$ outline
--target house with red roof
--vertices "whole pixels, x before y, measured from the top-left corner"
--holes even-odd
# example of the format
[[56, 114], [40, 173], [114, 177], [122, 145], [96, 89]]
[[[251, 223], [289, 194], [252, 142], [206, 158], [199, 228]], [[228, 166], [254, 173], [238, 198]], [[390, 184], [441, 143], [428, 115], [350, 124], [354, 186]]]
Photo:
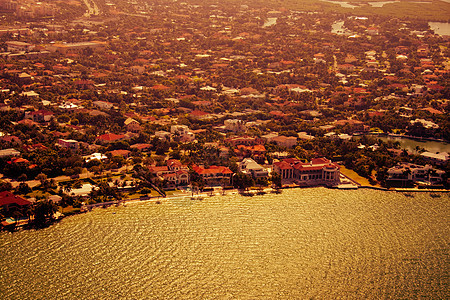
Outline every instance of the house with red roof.
[[169, 159], [164, 166], [150, 166], [149, 171], [153, 174], [155, 179], [158, 179], [162, 181], [165, 189], [174, 189], [179, 186], [185, 186], [190, 183], [189, 170], [187, 166], [182, 164], [179, 160], [173, 159]]
[[111, 143], [119, 141], [126, 139], [126, 136], [122, 134], [107, 133], [97, 137], [97, 140], [101, 143], [108, 144], [106, 143]]
[[191, 117], [198, 119], [205, 119], [209, 117], [210, 115], [210, 113], [199, 110], [193, 110], [190, 114]]
[[11, 215], [13, 211], [17, 210], [21, 211], [25, 209], [32, 204], [32, 202], [19, 196], [15, 195], [12, 193], [8, 191], [2, 191], [4, 192], [0, 192], [0, 207], [2, 207], [5, 214], [6, 215]]
[[25, 114], [25, 118], [33, 120], [35, 122], [49, 122], [54, 115], [54, 113], [50, 111], [44, 110], [39, 110], [37, 111], [26, 112]]
[[209, 168], [205, 168], [201, 166], [194, 165], [190, 168], [201, 177], [204, 181], [206, 185], [210, 186], [217, 185], [231, 185], [231, 178], [233, 173], [228, 167], [220, 166], [210, 166]]
[[337, 185], [340, 181], [340, 170], [338, 165], [325, 158], [316, 158], [309, 162], [304, 162], [295, 158], [288, 158], [278, 162], [273, 163], [273, 171], [281, 175], [282, 183], [295, 183], [301, 186], [314, 186], [321, 185], [332, 186]]
[[131, 152], [132, 151], [120, 149], [118, 150], [114, 150], [110, 151], [112, 157], [116, 156], [120, 156], [124, 158], [128, 158]]
[[134, 149], [134, 148], [139, 150], [142, 151], [148, 151], [152, 146], [151, 144], [145, 143], [136, 143], [138, 144], [134, 144], [129, 147], [133, 149]]

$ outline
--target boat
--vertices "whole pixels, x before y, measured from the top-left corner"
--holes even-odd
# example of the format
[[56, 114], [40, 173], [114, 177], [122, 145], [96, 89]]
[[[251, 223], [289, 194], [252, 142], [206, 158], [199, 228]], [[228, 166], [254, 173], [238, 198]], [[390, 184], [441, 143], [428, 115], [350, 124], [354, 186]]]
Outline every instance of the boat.
[[411, 193], [405, 193], [403, 194], [407, 197], [413, 197], [415, 196]]
[[441, 195], [437, 193], [430, 193], [430, 196], [433, 198], [437, 198], [441, 197]]

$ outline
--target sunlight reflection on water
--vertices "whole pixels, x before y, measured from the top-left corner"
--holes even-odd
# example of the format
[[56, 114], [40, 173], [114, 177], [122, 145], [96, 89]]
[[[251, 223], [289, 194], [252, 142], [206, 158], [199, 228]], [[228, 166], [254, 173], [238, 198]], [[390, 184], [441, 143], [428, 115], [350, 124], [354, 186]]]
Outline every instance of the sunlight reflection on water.
[[159, 298], [231, 299], [356, 298], [445, 298], [448, 294], [449, 215], [448, 195], [433, 199], [427, 194], [416, 194], [413, 199], [397, 193], [364, 190], [344, 191], [315, 188], [311, 189], [285, 190], [282, 194], [247, 197], [235, 195], [208, 198], [201, 201], [186, 199], [166, 200], [160, 205], [148, 202], [95, 210], [90, 213], [67, 218], [57, 225], [38, 231], [24, 231], [11, 234], [1, 233], [0, 290], [1, 298], [26, 299], [127, 299]]

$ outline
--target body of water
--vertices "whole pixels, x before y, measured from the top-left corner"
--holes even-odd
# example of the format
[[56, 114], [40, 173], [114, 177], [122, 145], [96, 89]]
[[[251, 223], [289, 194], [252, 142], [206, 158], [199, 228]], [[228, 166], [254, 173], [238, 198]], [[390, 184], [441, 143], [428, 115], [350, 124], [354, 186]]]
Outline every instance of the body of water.
[[433, 141], [422, 141], [408, 138], [400, 137], [380, 136], [376, 138], [378, 138], [385, 142], [390, 141], [395, 142], [399, 142], [402, 149], [405, 149], [409, 151], [414, 152], [417, 146], [423, 148], [427, 151], [435, 153], [440, 152], [445, 152], [450, 153], [450, 144], [445, 142]]
[[351, 35], [351, 33], [344, 25], [345, 21], [335, 21], [332, 25], [331, 29], [331, 33], [333, 33], [339, 35]]
[[349, 8], [353, 9], [359, 7], [356, 5], [350, 4], [349, 2], [341, 1], [323, 0], [321, 0], [321, 1], [330, 3], [334, 4], [339, 5], [344, 8]]
[[450, 36], [450, 23], [438, 22], [430, 22], [428, 23], [430, 27], [435, 33], [436, 34], [443, 36]]
[[3, 299], [311, 299], [389, 299], [446, 299], [449, 294], [449, 195], [434, 199], [427, 193], [419, 193], [411, 198], [399, 193], [368, 190], [341, 191], [322, 188], [284, 190], [281, 194], [246, 197], [235, 195], [211, 197], [202, 201], [186, 199], [166, 199], [159, 205], [152, 202], [143, 202], [105, 209], [98, 209], [86, 214], [69, 217], [44, 230], [0, 234], [0, 294]]

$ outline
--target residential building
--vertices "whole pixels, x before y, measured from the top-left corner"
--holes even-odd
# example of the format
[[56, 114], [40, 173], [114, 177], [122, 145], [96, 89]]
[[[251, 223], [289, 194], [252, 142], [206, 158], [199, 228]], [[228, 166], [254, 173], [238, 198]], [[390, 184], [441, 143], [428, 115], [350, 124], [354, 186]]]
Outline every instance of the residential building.
[[437, 153], [427, 152], [428, 151], [421, 153], [420, 156], [425, 160], [433, 163], [439, 165], [444, 165], [449, 159], [449, 154], [446, 152]]
[[265, 160], [265, 155], [267, 151], [264, 145], [254, 145], [250, 146], [242, 145], [238, 145], [235, 150], [236, 155], [239, 157], [252, 157], [258, 161], [260, 162]]
[[226, 142], [227, 142], [234, 146], [240, 145], [244, 145], [248, 146], [251, 145], [262, 144], [262, 140], [259, 139], [254, 137], [234, 137], [226, 140]]
[[0, 192], [0, 205], [3, 209], [3, 213], [7, 215], [12, 215], [12, 212], [17, 210], [22, 211], [32, 204], [32, 202], [19, 196], [15, 195], [12, 193], [8, 191], [2, 191], [4, 192]]
[[87, 162], [88, 162], [95, 159], [101, 161], [107, 159], [107, 156], [100, 153], [93, 153], [93, 154], [85, 156], [83, 156], [83, 157], [86, 163]]
[[268, 134], [261, 137], [266, 140], [267, 143], [274, 143], [279, 146], [282, 147], [291, 148], [297, 144], [297, 137], [292, 137], [280, 136], [277, 134]]
[[224, 121], [225, 130], [226, 129], [227, 131], [231, 131], [235, 133], [240, 132], [245, 132], [247, 129], [244, 121], [237, 119], [228, 119]]
[[119, 141], [126, 139], [126, 136], [122, 134], [107, 133], [97, 137], [97, 139], [99, 142], [104, 144], [111, 143]]
[[304, 186], [324, 185], [329, 186], [333, 186], [339, 184], [340, 180], [340, 170], [338, 165], [325, 158], [317, 158], [308, 163], [294, 158], [289, 158], [281, 161], [273, 163], [273, 171], [280, 174], [283, 183], [295, 183]]
[[121, 149], [117, 149], [119, 150], [114, 150], [110, 151], [111, 155], [111, 157], [118, 156], [125, 158], [125, 159], [128, 158], [131, 152], [132, 151]]
[[169, 159], [164, 166], [150, 166], [149, 170], [155, 177], [153, 178], [161, 180], [164, 184], [164, 189], [173, 189], [180, 186], [185, 186], [190, 183], [189, 176], [189, 170], [186, 165], [182, 165], [180, 161], [173, 159]]
[[239, 164], [239, 170], [243, 173], [251, 175], [254, 179], [263, 178], [267, 178], [269, 174], [268, 175], [268, 170], [257, 163], [253, 159], [249, 158], [244, 158]]
[[155, 137], [159, 138], [160, 140], [164, 140], [169, 141], [170, 139], [171, 133], [166, 131], [156, 131], [155, 133]]
[[30, 119], [36, 122], [49, 122], [54, 115], [54, 113], [50, 111], [44, 110], [40, 110], [36, 111], [29, 111], [25, 113], [25, 117], [26, 119]]
[[182, 142], [191, 142], [195, 140], [195, 134], [191, 132], [188, 126], [184, 125], [172, 125], [170, 129], [170, 131], [172, 135], [172, 139]]
[[4, 149], [0, 150], [0, 158], [2, 158], [15, 157], [20, 156], [21, 152], [17, 150], [12, 148], [7, 148], [9, 149]]
[[79, 148], [79, 142], [75, 140], [62, 139], [58, 139], [57, 144], [58, 145], [67, 149], [78, 150]]
[[141, 129], [140, 123], [132, 118], [128, 118], [124, 121], [125, 129], [126, 127], [127, 131], [134, 132], [140, 132], [142, 128]]
[[212, 186], [213, 185], [231, 185], [231, 179], [233, 172], [229, 168], [222, 166], [210, 166], [208, 169], [201, 166], [192, 165], [192, 170], [202, 177], [206, 185]]
[[95, 101], [92, 103], [101, 109], [105, 110], [109, 110], [109, 109], [113, 108], [113, 104], [109, 102], [103, 101]]
[[404, 163], [398, 165], [391, 168], [387, 171], [388, 176], [387, 181], [391, 183], [400, 183], [404, 184], [411, 183], [416, 183], [420, 182], [428, 184], [438, 184], [443, 182], [445, 178], [446, 172], [441, 170], [435, 169], [430, 165], [425, 165], [425, 166], [408, 163]]

